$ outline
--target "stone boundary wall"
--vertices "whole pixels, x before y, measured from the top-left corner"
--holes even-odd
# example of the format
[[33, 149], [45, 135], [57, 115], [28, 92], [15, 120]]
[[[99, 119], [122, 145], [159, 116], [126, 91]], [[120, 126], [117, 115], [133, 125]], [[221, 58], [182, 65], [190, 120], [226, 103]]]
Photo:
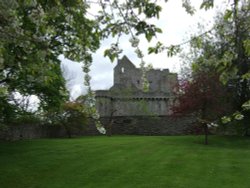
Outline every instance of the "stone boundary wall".
[[[150, 116], [130, 116], [128, 117], [113, 117], [113, 123], [111, 127], [111, 130], [112, 134], [136, 135], [182, 135], [191, 134], [195, 132], [193, 128], [194, 124], [194, 120], [190, 117], [180, 117], [176, 118], [168, 116], [148, 117]], [[109, 132], [109, 127], [110, 119], [109, 121], [107, 117], [102, 121], [105, 126], [108, 132]]]
[[[167, 116], [152, 117], [144, 116], [133, 116], [125, 117], [113, 117], [111, 126], [111, 119], [108, 117], [104, 117], [100, 119], [103, 124], [107, 130], [107, 134], [118, 135], [179, 135], [196, 134], [197, 132], [194, 122], [194, 118], [188, 117], [180, 117], [176, 118]], [[31, 139], [36, 138], [62, 138], [67, 137], [67, 133], [64, 127], [58, 126], [34, 125], [20, 125], [16, 126], [10, 126], [6, 131], [0, 130], [0, 139], [9, 140]], [[94, 123], [91, 119], [88, 124], [84, 126], [81, 130], [72, 128], [71, 133], [73, 137], [82, 136], [101, 135], [96, 129]]]

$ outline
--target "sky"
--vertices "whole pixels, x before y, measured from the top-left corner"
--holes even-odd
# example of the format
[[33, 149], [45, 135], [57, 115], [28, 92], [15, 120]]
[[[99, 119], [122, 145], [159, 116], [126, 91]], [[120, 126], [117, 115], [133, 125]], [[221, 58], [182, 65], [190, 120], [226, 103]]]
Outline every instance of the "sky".
[[[215, 5], [214, 8], [206, 11], [199, 9], [202, 0], [191, 0], [191, 4], [196, 8], [196, 13], [192, 16], [186, 13], [181, 4], [182, 0], [169, 0], [168, 2], [162, 1], [161, 5], [163, 9], [160, 15], [160, 20], [151, 20], [164, 31], [162, 34], [158, 34], [156, 39], [149, 43], [142, 37], [140, 37], [140, 48], [144, 53], [144, 59], [146, 63], [152, 64], [154, 68], [166, 69], [167, 68], [172, 72], [179, 73], [184, 60], [177, 56], [171, 58], [167, 57], [167, 53], [165, 52], [158, 54], [147, 55], [147, 48], [154, 45], [157, 41], [161, 41], [164, 45], [179, 44], [190, 39], [190, 35], [199, 34], [198, 23], [200, 23], [204, 26], [204, 30], [210, 30], [213, 24], [213, 19], [216, 14], [216, 12], [224, 10], [226, 6], [230, 3], [230, 0], [214, 0]], [[112, 42], [117, 40], [113, 38], [109, 38], [101, 42], [101, 47], [93, 56], [93, 62], [90, 74], [92, 78], [91, 83], [92, 90], [98, 90], [109, 89], [113, 84], [113, 69], [118, 62], [111, 63], [109, 59], [103, 57], [104, 50], [108, 48]], [[67, 87], [70, 91], [72, 98], [73, 99], [82, 94], [86, 94], [86, 88], [84, 85], [84, 75], [80, 63], [73, 62], [60, 56], [62, 63], [62, 67], [64, 71], [67, 82]], [[129, 42], [129, 36], [123, 36], [120, 40], [120, 46], [123, 51], [120, 57], [121, 59], [124, 54], [138, 67], [140, 62]], [[92, 12], [96, 11], [96, 7], [92, 7]]]

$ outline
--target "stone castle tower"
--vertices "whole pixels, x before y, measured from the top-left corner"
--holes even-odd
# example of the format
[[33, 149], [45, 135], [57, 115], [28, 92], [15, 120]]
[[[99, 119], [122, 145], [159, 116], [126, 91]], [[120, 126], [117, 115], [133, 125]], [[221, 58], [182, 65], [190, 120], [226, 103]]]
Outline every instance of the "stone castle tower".
[[106, 117], [111, 115], [116, 116], [166, 116], [171, 114], [171, 106], [173, 102], [174, 98], [173, 90], [177, 83], [177, 74], [173, 73], [170, 73], [168, 69], [159, 70], [157, 69], [153, 69], [147, 72], [146, 76], [149, 83], [149, 91], [144, 93], [142, 89], [143, 83], [141, 79], [142, 75], [142, 71], [138, 68], [125, 56], [119, 60], [114, 70], [114, 85], [108, 90], [96, 90], [96, 105], [101, 117]]

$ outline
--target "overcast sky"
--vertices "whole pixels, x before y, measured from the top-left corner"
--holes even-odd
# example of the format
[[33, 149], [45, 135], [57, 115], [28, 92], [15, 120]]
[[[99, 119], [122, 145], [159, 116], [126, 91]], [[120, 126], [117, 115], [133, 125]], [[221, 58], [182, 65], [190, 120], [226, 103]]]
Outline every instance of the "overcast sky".
[[[151, 63], [154, 68], [168, 68], [172, 72], [179, 72], [182, 63], [181, 59], [177, 57], [169, 58], [166, 53], [158, 54], [146, 55], [148, 46], [152, 46], [157, 40], [161, 41], [165, 45], [178, 44], [189, 39], [191, 34], [198, 33], [197, 24], [200, 23], [205, 26], [207, 30], [211, 28], [213, 23], [213, 18], [217, 12], [224, 9], [229, 4], [229, 0], [215, 0], [215, 8], [207, 11], [198, 9], [202, 1], [203, 0], [191, 0], [192, 5], [194, 5], [197, 11], [193, 16], [187, 14], [181, 5], [182, 0], [170, 0], [166, 3], [162, 3], [162, 7], [163, 9], [159, 20], [153, 20], [155, 24], [163, 30], [162, 34], [157, 35], [157, 39], [152, 41], [150, 44], [144, 39], [140, 37], [140, 47], [144, 52], [146, 63]], [[93, 90], [102, 89], [109, 89], [113, 84], [113, 69], [117, 62], [111, 63], [108, 58], [103, 57], [104, 50], [108, 48], [111, 43], [116, 40], [111, 38], [102, 42], [101, 48], [94, 54], [93, 64], [91, 67], [91, 77], [92, 75], [91, 85]], [[81, 64], [62, 58], [62, 64], [68, 75], [66, 79], [71, 80], [68, 84], [71, 94], [74, 98], [84, 93], [85, 93], [84, 81], [81, 66]], [[139, 68], [140, 59], [135, 56], [134, 49], [130, 46], [129, 37], [123, 36], [120, 41], [120, 45], [123, 51], [120, 58], [125, 55]], [[95, 9], [91, 10], [95, 12]]]

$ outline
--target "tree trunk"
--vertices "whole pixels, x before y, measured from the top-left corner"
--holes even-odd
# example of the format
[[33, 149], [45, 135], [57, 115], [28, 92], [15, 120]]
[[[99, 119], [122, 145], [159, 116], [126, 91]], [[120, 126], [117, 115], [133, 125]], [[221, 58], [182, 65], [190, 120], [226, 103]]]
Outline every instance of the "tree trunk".
[[70, 129], [71, 128], [66, 125], [64, 125], [65, 131], [66, 129], [66, 133], [69, 139], [70, 138], [72, 137]]
[[201, 117], [203, 121], [204, 122], [200, 122], [203, 124], [204, 132], [205, 140], [204, 144], [207, 145], [208, 145], [208, 128], [206, 120], [205, 122], [206, 118], [206, 112], [207, 106], [207, 102], [206, 99], [203, 103], [202, 109], [201, 112]]
[[208, 145], [208, 128], [207, 124], [204, 123], [203, 127], [204, 127], [205, 143], [204, 141], [205, 146], [206, 145]]
[[107, 136], [110, 136], [108, 137], [112, 136], [112, 128], [113, 120], [111, 120], [108, 125], [107, 130]]
[[107, 136], [112, 136], [112, 126], [114, 121], [113, 118], [114, 113], [118, 110], [113, 110], [110, 115], [109, 122], [107, 128]]

